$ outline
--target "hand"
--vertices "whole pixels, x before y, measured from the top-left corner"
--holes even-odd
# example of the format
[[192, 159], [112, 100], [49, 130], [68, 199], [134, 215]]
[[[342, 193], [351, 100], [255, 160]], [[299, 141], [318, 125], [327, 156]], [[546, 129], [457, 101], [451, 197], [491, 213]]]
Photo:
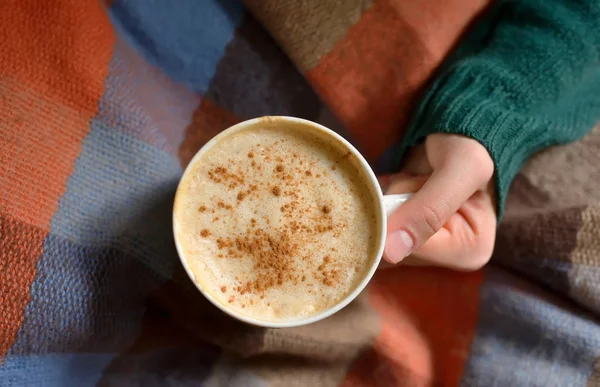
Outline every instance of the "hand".
[[475, 140], [463, 136], [448, 134], [434, 134], [427, 137], [423, 145], [412, 150], [399, 174], [379, 178], [385, 194], [416, 192], [412, 197], [388, 218], [388, 231], [383, 260], [392, 265], [400, 263], [412, 265], [440, 266], [460, 270], [477, 270], [489, 261], [494, 247], [497, 219], [493, 178], [494, 164], [487, 150]]

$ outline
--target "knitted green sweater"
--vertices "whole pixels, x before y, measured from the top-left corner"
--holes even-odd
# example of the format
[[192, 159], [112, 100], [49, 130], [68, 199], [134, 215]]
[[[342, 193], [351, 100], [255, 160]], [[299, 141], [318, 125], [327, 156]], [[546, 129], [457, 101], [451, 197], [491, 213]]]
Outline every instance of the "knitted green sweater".
[[476, 139], [487, 148], [495, 163], [499, 216], [501, 216], [509, 185], [520, 168], [532, 154], [549, 146], [566, 143], [580, 138], [600, 120], [600, 0], [507, 0], [497, 2], [465, 38], [445, 63], [420, 103], [405, 140], [404, 149], [420, 142], [429, 134], [442, 132], [460, 134]]

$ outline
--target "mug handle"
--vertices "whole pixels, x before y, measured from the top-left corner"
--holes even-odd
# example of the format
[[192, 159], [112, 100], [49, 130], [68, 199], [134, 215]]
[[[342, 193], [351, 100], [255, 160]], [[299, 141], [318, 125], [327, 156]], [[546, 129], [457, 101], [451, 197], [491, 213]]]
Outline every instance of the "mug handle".
[[383, 195], [383, 205], [385, 213], [388, 218], [392, 213], [412, 196], [411, 192], [410, 193], [402, 194]]

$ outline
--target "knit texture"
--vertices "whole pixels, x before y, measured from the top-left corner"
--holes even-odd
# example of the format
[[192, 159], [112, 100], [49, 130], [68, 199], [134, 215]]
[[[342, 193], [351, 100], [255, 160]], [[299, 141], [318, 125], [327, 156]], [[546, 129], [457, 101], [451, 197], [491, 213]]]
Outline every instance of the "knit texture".
[[[164, 1], [128, 0], [7, 0], [0, 3], [0, 357], [0, 386], [121, 386], [125, 385], [284, 386], [594, 386], [600, 379], [600, 245], [600, 125], [574, 144], [547, 149], [529, 160], [511, 184], [492, 265], [471, 274], [428, 268], [404, 268], [379, 272], [357, 301], [328, 319], [309, 326], [277, 330], [252, 327], [227, 318], [202, 297], [184, 273], [175, 251], [171, 228], [173, 196], [183, 168], [200, 147], [225, 128], [249, 117], [281, 114], [301, 117], [326, 125], [353, 141], [373, 164], [388, 171], [398, 167], [398, 144], [411, 145], [445, 119], [452, 124], [438, 126], [476, 132], [479, 108], [506, 113], [507, 98], [466, 99], [512, 71], [489, 71], [490, 80], [460, 88], [464, 74], [476, 72], [472, 64], [504, 65], [509, 62], [493, 59], [494, 31], [524, 6], [537, 10], [519, 16], [513, 27], [535, 25], [530, 31], [550, 37], [549, 26], [562, 43], [595, 15], [591, 4], [556, 1], [552, 8], [537, 2], [519, 2], [488, 10], [484, 0], [351, 0], [250, 0]], [[554, 143], [576, 138], [583, 130], [595, 97], [588, 95], [589, 106], [562, 106], [563, 101], [582, 102], [583, 78], [593, 73], [576, 71], [598, 59], [589, 35], [569, 40], [567, 54], [558, 43], [552, 53], [573, 74], [553, 85], [527, 81], [519, 93], [537, 92], [536, 109], [519, 104], [521, 115], [558, 117], [558, 105], [574, 118], [542, 121], [563, 124], [567, 130], [551, 136]], [[559, 17], [561, 4], [574, 16], [566, 30]], [[429, 112], [439, 112], [440, 119], [425, 125]], [[467, 30], [466, 39], [457, 52], [452, 49]], [[499, 175], [503, 175], [504, 160], [496, 159]], [[538, 137], [538, 126], [522, 127]], [[525, 157], [533, 148], [515, 148]], [[480, 140], [494, 137], [489, 127]], [[482, 15], [498, 15], [483, 24]], [[549, 53], [540, 46], [540, 60]]]
[[476, 139], [487, 148], [495, 162], [499, 212], [501, 216], [510, 184], [519, 170], [531, 155], [550, 146], [566, 143], [581, 138], [600, 118], [600, 6], [597, 2], [581, 1], [498, 1], [482, 19], [444, 66], [425, 95], [406, 138], [405, 145], [416, 145], [432, 132], [460, 134]]

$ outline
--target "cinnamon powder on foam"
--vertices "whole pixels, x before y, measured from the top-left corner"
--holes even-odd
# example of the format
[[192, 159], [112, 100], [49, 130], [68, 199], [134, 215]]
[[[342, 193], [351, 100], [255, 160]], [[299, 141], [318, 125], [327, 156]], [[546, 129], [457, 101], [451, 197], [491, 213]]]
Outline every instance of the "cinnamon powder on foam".
[[[237, 273], [232, 280], [228, 278], [221, 284], [213, 284], [223, 295], [223, 301], [248, 312], [253, 308], [264, 313], [272, 312], [275, 319], [288, 317], [285, 309], [289, 307], [291, 315], [315, 313], [334, 304], [346, 295], [363, 275], [362, 270], [371, 258], [372, 251], [368, 246], [360, 248], [345, 245], [358, 237], [357, 245], [371, 243], [375, 236], [376, 224], [369, 195], [352, 181], [342, 174], [350, 168], [343, 168], [343, 164], [348, 158], [348, 152], [341, 153], [330, 149], [320, 158], [294, 151], [294, 136], [288, 137], [275, 134], [261, 139], [262, 144], [245, 142], [246, 150], [237, 157], [213, 163], [206, 170], [205, 180], [220, 193], [197, 207], [198, 214], [222, 212], [226, 214], [203, 224], [198, 236], [215, 249], [217, 260], [241, 260], [248, 270]], [[281, 302], [277, 291], [284, 288], [288, 294], [291, 288], [300, 295], [299, 302], [309, 301], [313, 309], [303, 312], [301, 304], [296, 308]], [[237, 216], [242, 219], [252, 216], [243, 226], [232, 227], [231, 233], [218, 233], [217, 229], [223, 229], [222, 224], [212, 230], [211, 225], [223, 219], [235, 220]], [[249, 203], [260, 209], [262, 203], [276, 200], [278, 209], [277, 222], [273, 225], [272, 216], [255, 210], [248, 214]], [[364, 224], [349, 223], [344, 213], [353, 215]], [[346, 183], [347, 187], [336, 187], [336, 176]], [[300, 193], [313, 192], [308, 186], [315, 186], [314, 194], [305, 196]], [[364, 256], [348, 256], [353, 250]], [[343, 200], [343, 193], [353, 200]], [[332, 193], [336, 196], [327, 197], [323, 193]], [[362, 229], [365, 235], [354, 235]], [[313, 246], [308, 252], [305, 246]]]

